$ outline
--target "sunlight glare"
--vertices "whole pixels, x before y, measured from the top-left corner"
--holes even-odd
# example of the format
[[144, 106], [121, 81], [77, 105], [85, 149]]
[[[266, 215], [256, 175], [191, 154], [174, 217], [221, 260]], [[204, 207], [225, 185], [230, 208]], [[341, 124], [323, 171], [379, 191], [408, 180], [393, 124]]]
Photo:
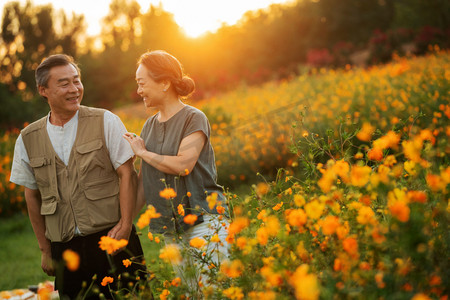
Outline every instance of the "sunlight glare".
[[283, 0], [230, 0], [226, 1], [212, 0], [192, 0], [188, 1], [184, 0], [137, 0], [141, 7], [141, 11], [145, 12], [149, 9], [150, 4], [157, 6], [161, 4], [163, 9], [173, 14], [176, 22], [185, 32], [189, 37], [198, 37], [209, 31], [213, 32], [220, 28], [223, 24], [233, 25], [240, 19], [247, 10], [256, 10], [261, 8], [265, 8], [275, 3], [285, 3], [291, 1]]

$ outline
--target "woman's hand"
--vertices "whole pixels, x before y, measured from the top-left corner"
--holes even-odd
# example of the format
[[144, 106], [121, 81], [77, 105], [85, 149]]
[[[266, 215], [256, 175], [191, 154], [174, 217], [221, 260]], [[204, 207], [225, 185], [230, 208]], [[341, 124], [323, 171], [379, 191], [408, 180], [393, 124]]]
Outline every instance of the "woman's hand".
[[143, 139], [139, 136], [133, 133], [128, 132], [123, 135], [123, 136], [130, 144], [133, 151], [138, 157], [142, 157], [142, 154], [146, 152], [145, 144]]

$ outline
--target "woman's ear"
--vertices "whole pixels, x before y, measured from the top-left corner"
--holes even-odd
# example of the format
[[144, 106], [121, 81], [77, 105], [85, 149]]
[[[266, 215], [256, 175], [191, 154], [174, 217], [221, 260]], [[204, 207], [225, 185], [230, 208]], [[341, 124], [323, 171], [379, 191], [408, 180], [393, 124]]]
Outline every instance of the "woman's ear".
[[171, 85], [171, 81], [167, 80], [164, 80], [160, 83], [162, 83], [163, 89], [164, 92], [168, 91]]

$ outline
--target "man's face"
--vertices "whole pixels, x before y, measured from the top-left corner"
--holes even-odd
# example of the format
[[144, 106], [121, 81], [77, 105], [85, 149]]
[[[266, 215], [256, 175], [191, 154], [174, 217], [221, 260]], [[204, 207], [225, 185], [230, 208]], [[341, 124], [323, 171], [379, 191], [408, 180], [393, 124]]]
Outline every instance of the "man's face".
[[69, 115], [73, 115], [78, 111], [83, 95], [84, 89], [77, 70], [73, 65], [69, 64], [69, 65], [53, 67], [48, 74], [50, 74], [47, 87], [39, 86], [39, 94], [47, 98], [51, 111], [56, 114]]

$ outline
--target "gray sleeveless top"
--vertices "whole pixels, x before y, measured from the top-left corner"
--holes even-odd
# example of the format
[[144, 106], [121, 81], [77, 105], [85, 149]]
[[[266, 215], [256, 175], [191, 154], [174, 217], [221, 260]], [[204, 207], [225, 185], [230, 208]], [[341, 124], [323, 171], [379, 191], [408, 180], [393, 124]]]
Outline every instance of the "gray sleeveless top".
[[[147, 204], [153, 205], [160, 214], [160, 218], [150, 220], [149, 230], [156, 233], [179, 231], [187, 229], [190, 225], [184, 224], [183, 219], [177, 212], [177, 208], [180, 203], [184, 206], [185, 214], [195, 214], [199, 216], [197, 223], [203, 222], [202, 213], [217, 213], [216, 209], [210, 210], [206, 198], [210, 193], [218, 193], [218, 201], [222, 201], [224, 207], [226, 207], [222, 187], [217, 184], [217, 176], [214, 153], [210, 140], [211, 128], [206, 115], [198, 109], [187, 105], [165, 122], [157, 121], [158, 113], [148, 119], [144, 125], [141, 134], [147, 150], [161, 155], [176, 156], [182, 139], [195, 132], [200, 131], [204, 133], [207, 138], [198, 160], [190, 174], [186, 176], [177, 176], [164, 173], [143, 161], [142, 166], [144, 192]], [[172, 200], [167, 200], [158, 195], [166, 186], [174, 189], [178, 195]]]

